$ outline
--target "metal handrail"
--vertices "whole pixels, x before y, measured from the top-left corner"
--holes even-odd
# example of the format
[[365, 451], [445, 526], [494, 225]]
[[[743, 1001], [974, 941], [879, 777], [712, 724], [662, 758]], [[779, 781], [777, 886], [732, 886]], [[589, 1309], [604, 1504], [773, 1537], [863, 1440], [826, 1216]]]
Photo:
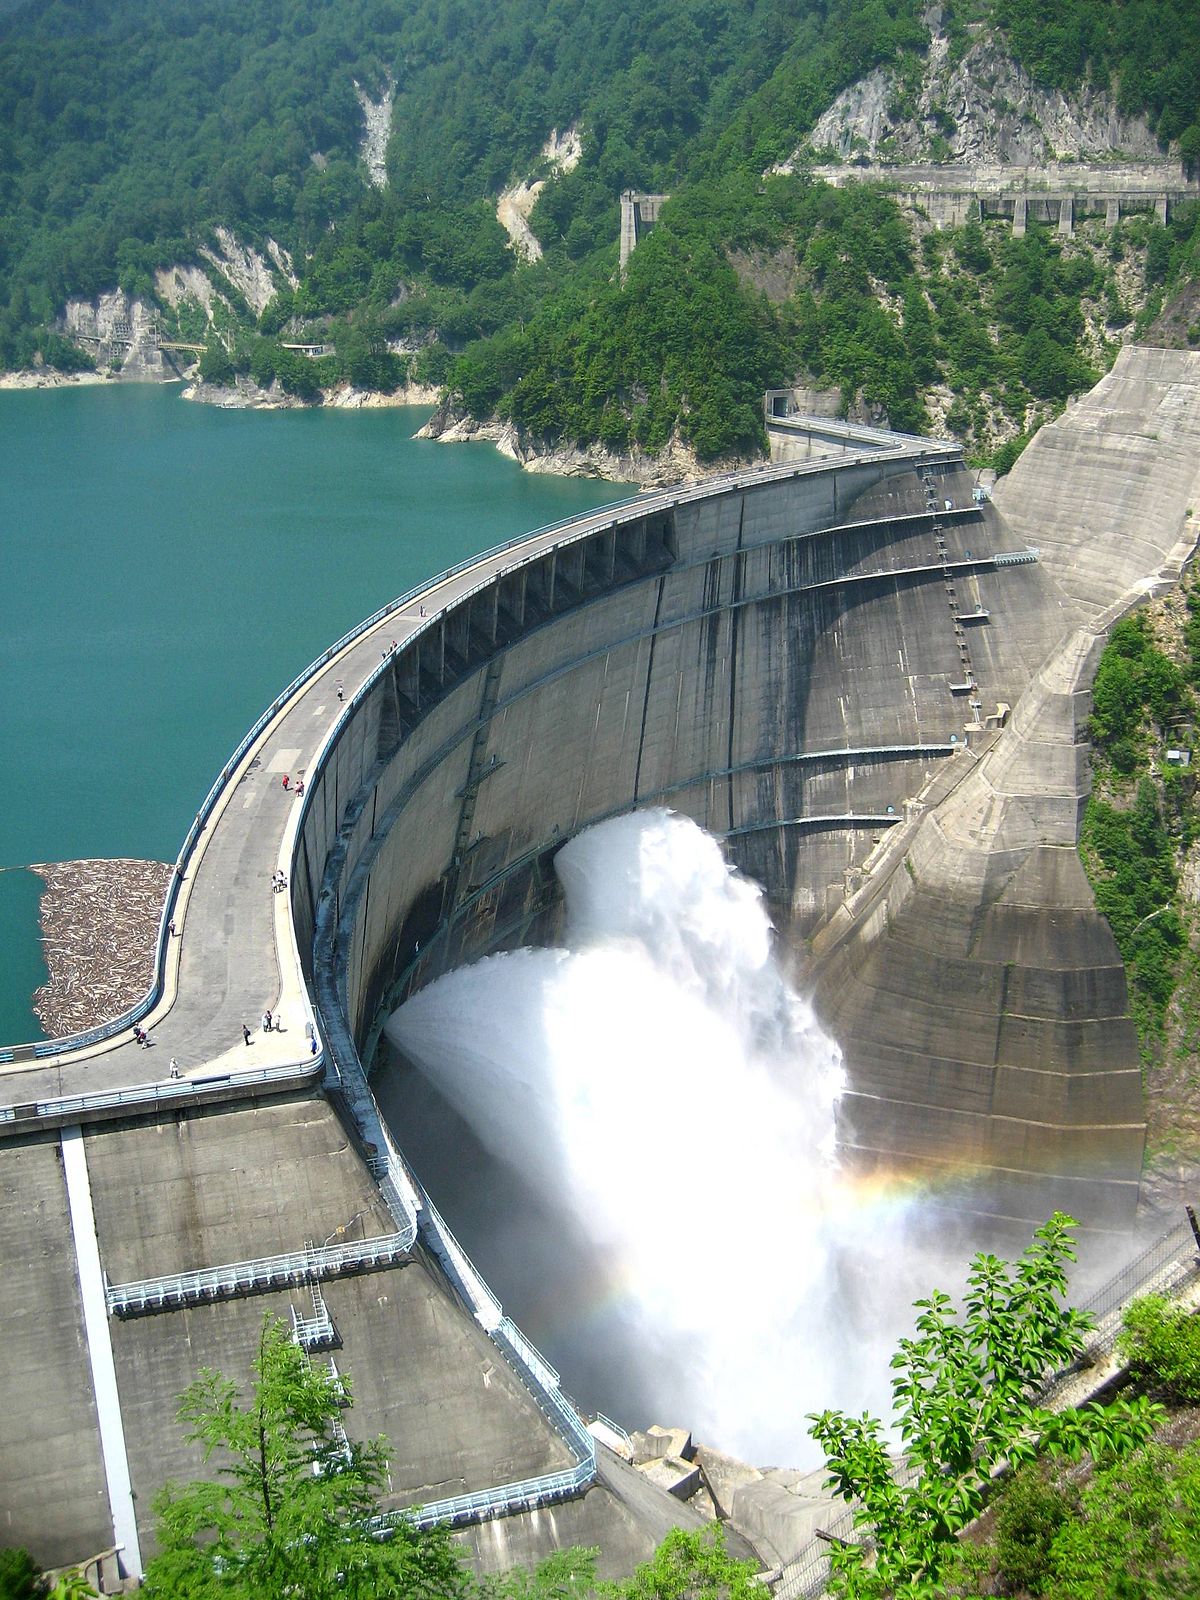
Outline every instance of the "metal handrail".
[[[594, 1480], [596, 1471], [596, 1443], [576, 1411], [561, 1392], [559, 1375], [508, 1316], [427, 1195], [422, 1194], [423, 1236], [476, 1317], [576, 1459], [576, 1466], [567, 1473], [559, 1472], [514, 1484], [507, 1484], [466, 1497], [455, 1497], [454, 1505], [465, 1499], [489, 1509], [491, 1515], [502, 1515], [519, 1505], [552, 1503], [568, 1493], [576, 1493]], [[574, 1486], [567, 1492], [562, 1486], [568, 1478]], [[463, 1520], [466, 1510], [454, 1514]]]
[[416, 1507], [383, 1513], [367, 1522], [367, 1530], [385, 1538], [399, 1523], [406, 1521], [422, 1528], [443, 1524], [454, 1525], [485, 1520], [519, 1511], [535, 1510], [576, 1496], [595, 1479], [594, 1458], [591, 1463], [582, 1462], [572, 1468], [483, 1490], [429, 1502]]
[[206, 1302], [259, 1288], [277, 1286], [281, 1279], [293, 1283], [311, 1283], [366, 1267], [388, 1264], [409, 1253], [413, 1240], [405, 1230], [375, 1238], [336, 1245], [308, 1246], [304, 1250], [118, 1284], [105, 1283], [106, 1301], [110, 1314], [124, 1316], [177, 1303]]
[[212, 1074], [138, 1085], [119, 1090], [53, 1098], [31, 1102], [0, 1106], [0, 1122], [19, 1122], [23, 1125], [34, 1120], [73, 1118], [86, 1118], [91, 1114], [108, 1110], [165, 1105], [202, 1096], [207, 1092], [226, 1092], [231, 1085], [240, 1088], [256, 1084], [285, 1083], [307, 1084], [325, 1070], [318, 1056], [299, 1064], [286, 1064], [231, 1073]]

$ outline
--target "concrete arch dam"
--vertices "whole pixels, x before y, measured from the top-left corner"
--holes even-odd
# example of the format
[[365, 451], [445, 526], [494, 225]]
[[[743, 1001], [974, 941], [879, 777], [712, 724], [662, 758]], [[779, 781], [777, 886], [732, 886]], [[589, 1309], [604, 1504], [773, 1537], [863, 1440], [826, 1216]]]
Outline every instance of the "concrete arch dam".
[[[482, 1564], [496, 1567], [565, 1544], [601, 1544], [612, 1571], [626, 1570], [690, 1511], [591, 1442], [553, 1373], [508, 1321], [416, 1182], [379, 1115], [366, 1079], [382, 1014], [411, 988], [482, 952], [553, 936], [559, 911], [549, 862], [562, 839], [597, 819], [638, 805], [669, 804], [725, 838], [730, 859], [765, 885], [782, 934], [802, 957], [851, 1074], [841, 1133], [850, 1160], [941, 1174], [953, 1200], [1001, 1216], [1038, 1217], [1063, 1202], [1095, 1227], [1124, 1226], [1133, 1214], [1142, 1144], [1139, 1074], [1121, 964], [1073, 849], [1086, 783], [1087, 690], [1106, 626], [1152, 577], [1175, 572], [1194, 541], [1200, 356], [1136, 351], [1025, 453], [998, 507], [977, 502], [955, 446], [873, 437], [829, 460], [773, 467], [639, 499], [485, 555], [385, 609], [333, 648], [267, 711], [222, 773], [186, 842], [164, 914], [156, 986], [139, 1011], [153, 1048], [133, 1044], [129, 1017], [80, 1039], [0, 1051], [0, 1257], [9, 1309], [0, 1379], [0, 1493], [5, 1539], [56, 1565], [119, 1545], [122, 1569], [137, 1573], [153, 1541], [152, 1498], [164, 1479], [199, 1475], [202, 1460], [172, 1420], [175, 1396], [203, 1365], [247, 1376], [264, 1308], [285, 1317], [313, 1360], [333, 1360], [355, 1383], [348, 1431], [392, 1440], [392, 1507], [423, 1506], [458, 1523]], [[269, 1004], [286, 1026], [243, 1046], [238, 1024]], [[281, 794], [282, 772], [306, 775], [303, 798]]]
[[[1065, 765], [1025, 775], [1055, 837], [1035, 831], [945, 877], [939, 819], [970, 777], [1023, 749], [1024, 703], [1046, 659], [1078, 623], [1052, 575], [983, 503], [954, 448], [914, 443], [780, 476], [746, 479], [648, 509], [639, 505], [505, 572], [424, 630], [378, 671], [316, 781], [292, 885], [301, 950], [312, 950], [320, 1007], [370, 1063], [384, 1016], [432, 977], [496, 949], [555, 941], [560, 909], [551, 858], [563, 840], [592, 822], [635, 806], [667, 804], [724, 838], [730, 860], [765, 887], [777, 924], [800, 960], [812, 940], [817, 1000], [845, 1051], [850, 1081], [840, 1125], [844, 1153], [866, 1167], [936, 1174], [951, 1204], [1031, 1221], [1061, 1203], [1095, 1226], [1123, 1226], [1133, 1217], [1142, 1145], [1140, 1081], [1122, 965], [1075, 857], [1074, 832], [1086, 785], [1081, 721], [1072, 725]], [[879, 942], [880, 920], [905, 934]]]

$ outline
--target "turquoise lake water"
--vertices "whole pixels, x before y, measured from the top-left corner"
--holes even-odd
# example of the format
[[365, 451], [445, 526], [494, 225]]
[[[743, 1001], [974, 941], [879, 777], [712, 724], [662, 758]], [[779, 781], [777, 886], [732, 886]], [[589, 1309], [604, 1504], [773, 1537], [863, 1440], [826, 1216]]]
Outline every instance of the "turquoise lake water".
[[[231, 750], [267, 703], [334, 639], [393, 596], [475, 552], [546, 523], [622, 498], [621, 485], [529, 475], [485, 445], [444, 446], [410, 437], [426, 414], [420, 410], [246, 412], [188, 404], [174, 387], [116, 386], [0, 393], [0, 721], [7, 772], [0, 816], [0, 869], [95, 856], [174, 859], [196, 809]], [[41, 1037], [28, 1001], [44, 975], [37, 925], [38, 880], [25, 870], [0, 871], [0, 1041]]]

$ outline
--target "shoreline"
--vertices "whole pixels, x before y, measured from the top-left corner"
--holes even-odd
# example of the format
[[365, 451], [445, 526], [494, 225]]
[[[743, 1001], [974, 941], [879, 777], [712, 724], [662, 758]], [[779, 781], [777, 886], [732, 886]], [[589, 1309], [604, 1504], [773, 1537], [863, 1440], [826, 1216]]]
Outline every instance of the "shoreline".
[[[513, 424], [493, 418], [482, 422], [455, 412], [438, 388], [409, 382], [390, 394], [356, 388], [346, 382], [324, 391], [319, 404], [285, 393], [277, 382], [265, 389], [242, 377], [229, 386], [205, 384], [194, 375], [149, 380], [183, 385], [181, 399], [231, 410], [363, 410], [431, 407], [432, 414], [413, 437], [444, 443], [488, 443], [527, 472], [635, 485], [643, 489], [665, 488], [753, 464], [735, 457], [705, 464], [676, 436], [660, 454], [653, 455], [637, 450], [619, 454], [598, 443], [585, 445], [528, 438]], [[81, 386], [113, 385], [131, 381], [107, 372], [62, 373], [50, 368], [0, 374], [0, 391], [31, 391]]]
[[11, 391], [45, 389], [90, 385], [105, 385], [120, 382], [118, 378], [110, 374], [94, 371], [64, 373], [52, 368], [40, 369], [28, 369], [0, 374], [0, 391]]
[[675, 435], [658, 456], [636, 450], [622, 454], [599, 444], [576, 444], [528, 438], [514, 424], [494, 418], [483, 422], [457, 413], [443, 400], [416, 436], [441, 443], [488, 442], [527, 472], [634, 484], [643, 489], [667, 488], [756, 464], [754, 460], [727, 458], [703, 464], [691, 448]]
[[264, 389], [249, 379], [239, 378], [231, 386], [207, 384], [197, 378], [187, 378], [180, 398], [193, 403], [214, 405], [222, 409], [277, 410], [285, 409], [334, 410], [384, 409], [437, 405], [441, 391], [426, 385], [408, 383], [389, 393], [357, 389], [346, 382], [322, 392], [320, 404], [284, 392], [277, 382]]

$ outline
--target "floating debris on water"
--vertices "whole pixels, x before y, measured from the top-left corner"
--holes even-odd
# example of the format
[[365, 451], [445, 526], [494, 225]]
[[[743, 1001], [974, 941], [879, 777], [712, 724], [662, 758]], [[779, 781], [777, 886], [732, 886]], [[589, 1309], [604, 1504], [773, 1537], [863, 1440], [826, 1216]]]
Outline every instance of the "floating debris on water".
[[35, 992], [31, 1006], [49, 1037], [60, 1037], [84, 1030], [123, 1013], [145, 995], [152, 979], [154, 950], [162, 908], [172, 868], [158, 861], [122, 859], [91, 859], [29, 866], [45, 883], [40, 905], [40, 923], [49, 982]]

